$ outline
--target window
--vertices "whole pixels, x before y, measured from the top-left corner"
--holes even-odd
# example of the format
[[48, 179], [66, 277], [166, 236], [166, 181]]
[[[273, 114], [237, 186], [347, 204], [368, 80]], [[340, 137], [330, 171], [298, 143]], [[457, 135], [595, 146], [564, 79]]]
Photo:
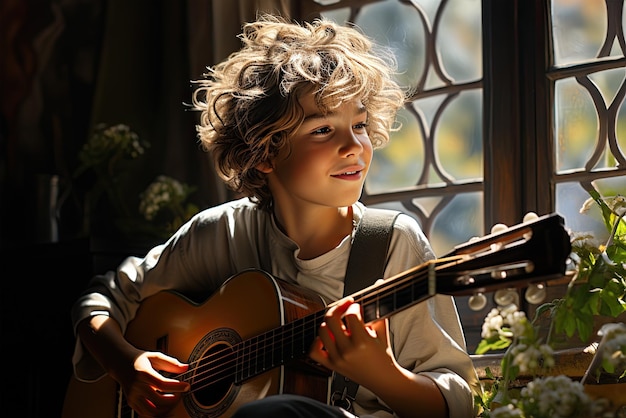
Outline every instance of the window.
[[412, 91], [411, 101], [398, 115], [403, 128], [394, 134], [388, 146], [376, 152], [362, 200], [371, 205], [401, 209], [414, 215], [428, 234], [437, 253], [441, 255], [473, 236], [483, 235], [483, 219], [482, 42], [480, 0], [403, 2], [396, 0], [385, 0], [365, 5], [357, 11], [353, 8], [339, 8], [323, 14], [340, 23], [347, 21], [354, 22], [370, 36], [393, 50], [399, 65], [398, 82]]
[[626, 83], [624, 24], [626, 17], [623, 12], [623, 2], [604, 0], [556, 0], [551, 3], [550, 15], [553, 31], [553, 58], [546, 76], [553, 84], [552, 128], [555, 163], [553, 175], [556, 211], [564, 215], [572, 229], [593, 232], [597, 235], [607, 234], [597, 218], [595, 224], [590, 222], [588, 216], [582, 217], [577, 211], [588, 196], [586, 189], [593, 186], [603, 195], [626, 194], [626, 109], [624, 102]]
[[[339, 22], [354, 22], [379, 42], [389, 45], [396, 53], [402, 73], [398, 80], [414, 89], [412, 100], [401, 113], [402, 130], [394, 135], [389, 146], [377, 152], [362, 200], [370, 205], [403, 209], [416, 217], [429, 237], [437, 254], [444, 255], [456, 245], [488, 232], [495, 223], [518, 224], [529, 210], [541, 214], [556, 212], [563, 216], [567, 227], [576, 231], [604, 232], [599, 217], [578, 214], [578, 210], [589, 196], [585, 189], [593, 186], [603, 195], [626, 194], [626, 69], [623, 0], [529, 0], [518, 2], [495, 0], [394, 0], [368, 1], [342, 0], [326, 6], [319, 0], [304, 12], [316, 11]], [[458, 302], [470, 349], [479, 338], [482, 320], [490, 306], [474, 314], [466, 310], [466, 302], [461, 297]]]

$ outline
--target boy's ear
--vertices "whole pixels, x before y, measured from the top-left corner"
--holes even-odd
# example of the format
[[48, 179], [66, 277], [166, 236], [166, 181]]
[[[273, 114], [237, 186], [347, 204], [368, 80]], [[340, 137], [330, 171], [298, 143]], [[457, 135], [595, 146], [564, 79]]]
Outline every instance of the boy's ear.
[[267, 174], [273, 171], [273, 167], [271, 163], [267, 161], [265, 161], [260, 163], [254, 168], [263, 173]]

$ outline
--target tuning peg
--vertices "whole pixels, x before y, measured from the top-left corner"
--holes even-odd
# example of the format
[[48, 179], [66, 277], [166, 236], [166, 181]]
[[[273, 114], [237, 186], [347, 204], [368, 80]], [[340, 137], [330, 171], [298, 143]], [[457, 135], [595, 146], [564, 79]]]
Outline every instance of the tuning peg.
[[[533, 221], [539, 218], [539, 216], [534, 212], [528, 212], [524, 215], [523, 220], [524, 223]], [[532, 236], [532, 234], [528, 232], [524, 234], [523, 235], [526, 240], [530, 240]]]
[[505, 231], [508, 229], [508, 226], [502, 223], [496, 223], [498, 224], [494, 224], [491, 229], [491, 233], [493, 234]]
[[469, 308], [473, 311], [479, 311], [483, 309], [486, 305], [487, 304], [487, 300], [486, 296], [482, 293], [480, 291], [469, 297], [468, 304]]
[[[506, 225], [502, 223], [497, 223], [492, 226], [491, 230], [491, 234], [495, 234], [506, 231], [509, 227]], [[490, 246], [492, 250], [493, 251], [497, 251], [501, 249], [503, 244], [501, 243], [495, 243]]]
[[525, 292], [525, 298], [528, 303], [536, 305], [544, 301], [546, 297], [547, 293], [545, 285], [542, 283], [535, 284], [530, 284], [527, 288]]
[[540, 217], [534, 212], [528, 212], [524, 215], [523, 220], [523, 222], [529, 222], [537, 219]]
[[511, 304], [515, 304], [515, 305], [519, 306], [519, 296], [516, 290], [512, 288], [507, 288], [505, 289], [501, 289], [497, 290], [494, 294], [494, 300], [497, 305], [502, 306], [507, 306]]

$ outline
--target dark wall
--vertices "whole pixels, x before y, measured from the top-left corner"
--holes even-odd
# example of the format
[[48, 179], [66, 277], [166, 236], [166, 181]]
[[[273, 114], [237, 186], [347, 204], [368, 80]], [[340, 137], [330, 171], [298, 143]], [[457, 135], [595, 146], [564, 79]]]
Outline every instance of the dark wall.
[[49, 243], [53, 235], [75, 236], [81, 226], [79, 208], [72, 201], [65, 205], [63, 231], [52, 230], [49, 200], [63, 184], [54, 184], [55, 179], [69, 178], [76, 163], [76, 156], [88, 133], [105, 13], [105, 1], [1, 0], [0, 8], [0, 257], [4, 266], [0, 294], [0, 344], [6, 377], [0, 396], [0, 408], [6, 416], [35, 417], [59, 417], [66, 385], [70, 376], [73, 339], [68, 308], [83, 288], [85, 279], [94, 270], [93, 259], [87, 240], [72, 239], [65, 242]]
[[[75, 1], [31, 0], [2, 0], [0, 4], [0, 56], [1, 110], [0, 121], [0, 241], [3, 247], [46, 240], [37, 229], [37, 220], [47, 217], [47, 209], [40, 201], [50, 189], [50, 175], [58, 175], [62, 178], [69, 178], [76, 165], [76, 157], [89, 132], [91, 112], [106, 10], [104, 0]], [[81, 225], [71, 225], [77, 214], [72, 213], [72, 203], [66, 206], [67, 215], [65, 225], [68, 234]]]
[[[172, 101], [170, 109], [157, 106], [155, 98], [166, 88], [175, 89], [173, 85], [154, 81], [155, 77], [167, 78], [173, 76], [158, 64], [161, 59], [171, 62], [171, 67], [185, 73], [172, 79], [172, 84], [189, 85], [185, 61], [166, 55], [165, 49], [156, 42], [150, 50], [150, 65], [140, 62], [124, 62], [123, 58], [148, 49], [131, 40], [133, 30], [144, 31], [148, 26], [151, 35], [163, 32], [166, 25], [154, 15], [170, 15], [174, 29], [183, 34], [184, 22], [179, 15], [158, 9], [163, 3], [150, 0], [124, 1], [92, 0], [0, 0], [0, 258], [5, 269], [0, 286], [0, 344], [5, 376], [0, 393], [0, 408], [6, 416], [33, 417], [59, 417], [68, 380], [71, 374], [71, 358], [74, 341], [70, 319], [70, 307], [91, 276], [114, 267], [126, 255], [145, 252], [148, 244], [135, 247], [127, 242], [108, 242], [93, 236], [85, 226], [83, 201], [73, 177], [79, 151], [88, 138], [94, 122], [94, 109], [99, 106], [100, 115], [125, 110], [122, 115], [105, 123], [130, 123], [141, 128], [140, 117], [145, 125], [157, 131], [167, 131], [164, 114], [168, 112], [184, 113], [180, 99], [164, 98], [164, 102]], [[138, 92], [154, 89], [142, 113], [129, 111], [118, 103], [128, 104], [130, 89], [124, 83], [124, 94], [111, 90], [112, 98], [103, 98], [110, 110], [96, 104], [99, 87], [108, 81], [118, 85], [108, 74], [101, 79], [103, 59], [123, 61], [108, 61], [109, 68], [117, 68], [120, 75], [132, 72], [150, 84], [136, 87]], [[187, 148], [196, 152], [193, 119], [183, 121], [187, 130], [179, 136], [189, 138]], [[185, 40], [165, 35], [151, 36], [158, 42], [166, 39], [175, 44], [170, 47], [185, 55]], [[126, 22], [126, 29], [132, 34], [113, 46], [110, 39], [120, 39], [119, 34], [111, 34], [110, 28], [120, 28], [120, 22]], [[171, 168], [193, 176], [192, 165], [177, 153], [179, 159]], [[162, 166], [163, 147], [156, 141], [152, 163]], [[133, 23], [124, 7], [128, 3], [134, 5]], [[125, 19], [111, 17], [113, 2], [117, 7], [113, 11]], [[103, 52], [106, 42], [112, 49], [106, 57]], [[169, 7], [184, 3], [168, 2]], [[125, 82], [138, 84], [136, 79]]]

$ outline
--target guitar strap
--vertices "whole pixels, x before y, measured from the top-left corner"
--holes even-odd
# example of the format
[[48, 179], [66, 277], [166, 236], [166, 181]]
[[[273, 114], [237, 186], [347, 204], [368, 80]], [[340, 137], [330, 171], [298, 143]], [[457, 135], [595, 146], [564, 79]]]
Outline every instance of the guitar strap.
[[[375, 283], [376, 280], [383, 278], [389, 245], [395, 220], [400, 212], [394, 210], [375, 208], [366, 208], [361, 220], [357, 226], [349, 257], [347, 269], [344, 281], [344, 296], [347, 296]], [[338, 373], [334, 373], [331, 389], [331, 404], [350, 411], [358, 389], [358, 384], [343, 376]]]

